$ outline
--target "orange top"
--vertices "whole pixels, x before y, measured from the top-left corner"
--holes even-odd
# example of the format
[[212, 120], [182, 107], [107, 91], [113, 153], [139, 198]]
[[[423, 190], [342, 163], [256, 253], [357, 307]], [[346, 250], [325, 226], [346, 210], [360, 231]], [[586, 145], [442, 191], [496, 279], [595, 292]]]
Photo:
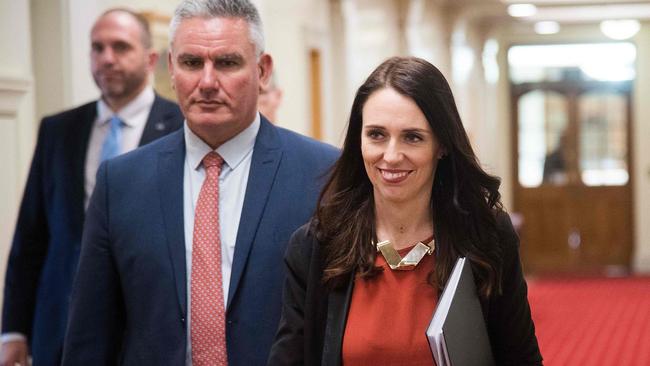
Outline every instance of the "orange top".
[[[382, 273], [371, 279], [356, 277], [343, 341], [342, 356], [343, 365], [350, 366], [406, 365], [415, 366], [431, 366], [435, 364], [425, 333], [433, 315], [437, 299], [436, 289], [427, 283], [427, 276], [434, 267], [434, 255], [426, 255], [414, 269], [407, 271], [391, 270], [381, 253], [378, 253], [375, 264], [384, 268]], [[411, 248], [407, 248], [398, 251], [403, 257]]]

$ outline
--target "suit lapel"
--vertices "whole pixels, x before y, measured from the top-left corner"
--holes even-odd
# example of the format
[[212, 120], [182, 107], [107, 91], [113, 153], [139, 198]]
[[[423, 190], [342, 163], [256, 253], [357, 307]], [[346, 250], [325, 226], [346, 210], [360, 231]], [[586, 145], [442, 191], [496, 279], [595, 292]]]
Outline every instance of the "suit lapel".
[[327, 317], [322, 358], [322, 366], [341, 366], [342, 344], [352, 292], [354, 281], [353, 275], [350, 275], [347, 286], [337, 289], [331, 291], [328, 296]]
[[185, 147], [183, 129], [171, 134], [169, 148], [159, 153], [157, 179], [161, 207], [164, 223], [168, 249], [173, 268], [178, 298], [182, 315], [186, 316], [187, 300], [186, 277], [187, 277], [184, 231], [183, 192]]
[[142, 146], [167, 134], [173, 130], [176, 127], [173, 122], [173, 118], [175, 117], [173, 110], [166, 106], [162, 98], [156, 94], [151, 110], [141, 137], [139, 145]]
[[248, 181], [237, 236], [233, 261], [227, 306], [229, 306], [236, 292], [249, 256], [250, 251], [257, 232], [257, 229], [269, 196], [282, 155], [281, 145], [275, 128], [262, 116], [260, 127], [254, 148]]

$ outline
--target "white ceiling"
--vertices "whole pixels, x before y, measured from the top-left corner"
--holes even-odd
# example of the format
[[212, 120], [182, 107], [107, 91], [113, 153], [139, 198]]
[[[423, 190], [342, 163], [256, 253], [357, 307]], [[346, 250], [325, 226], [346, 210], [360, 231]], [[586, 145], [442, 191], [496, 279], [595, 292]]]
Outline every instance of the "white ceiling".
[[529, 3], [537, 6], [537, 13], [531, 17], [522, 18], [523, 21], [530, 21], [553, 20], [563, 23], [568, 23], [591, 22], [609, 19], [627, 19], [650, 20], [650, 1], [602, 0], [494, 0], [488, 0], [492, 2], [500, 2], [505, 5], [521, 3]]

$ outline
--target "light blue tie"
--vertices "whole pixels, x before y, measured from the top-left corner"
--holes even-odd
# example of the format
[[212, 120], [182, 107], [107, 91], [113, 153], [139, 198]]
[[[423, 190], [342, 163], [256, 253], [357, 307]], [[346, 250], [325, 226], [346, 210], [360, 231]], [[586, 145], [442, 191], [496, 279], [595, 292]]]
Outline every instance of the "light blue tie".
[[115, 114], [109, 121], [110, 125], [108, 133], [105, 139], [102, 147], [100, 163], [101, 162], [114, 157], [120, 154], [122, 129], [123, 123], [121, 119]]

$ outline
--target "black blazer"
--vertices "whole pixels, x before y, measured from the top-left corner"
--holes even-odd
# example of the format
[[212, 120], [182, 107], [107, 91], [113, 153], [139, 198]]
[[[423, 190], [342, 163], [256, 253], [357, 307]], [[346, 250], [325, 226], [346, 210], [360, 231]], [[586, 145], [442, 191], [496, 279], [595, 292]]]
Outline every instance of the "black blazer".
[[[96, 101], [43, 119], [40, 126], [37, 142], [19, 214], [7, 268], [2, 319], [2, 332], [19, 332], [27, 335], [35, 365], [54, 365], [60, 363], [72, 284], [78, 262], [84, 218], [84, 184], [86, 152], [93, 123], [96, 117]], [[177, 105], [156, 95], [155, 99], [140, 141], [140, 145], [148, 143], [181, 127], [184, 119]]]
[[[341, 365], [342, 343], [354, 280], [351, 274], [345, 287], [333, 290], [327, 289], [322, 283], [324, 260], [321, 244], [317, 241], [310, 226], [306, 224], [295, 232], [290, 241], [285, 258], [286, 264], [288, 268], [283, 297], [283, 311], [278, 332], [270, 355], [268, 366], [291, 365], [319, 365], [328, 366]], [[499, 215], [498, 222], [500, 243], [503, 255], [503, 296], [497, 296], [482, 304], [494, 355], [498, 365], [541, 365], [542, 358], [540, 354], [527, 298], [527, 287], [523, 276], [518, 253], [518, 238], [507, 215]]]

